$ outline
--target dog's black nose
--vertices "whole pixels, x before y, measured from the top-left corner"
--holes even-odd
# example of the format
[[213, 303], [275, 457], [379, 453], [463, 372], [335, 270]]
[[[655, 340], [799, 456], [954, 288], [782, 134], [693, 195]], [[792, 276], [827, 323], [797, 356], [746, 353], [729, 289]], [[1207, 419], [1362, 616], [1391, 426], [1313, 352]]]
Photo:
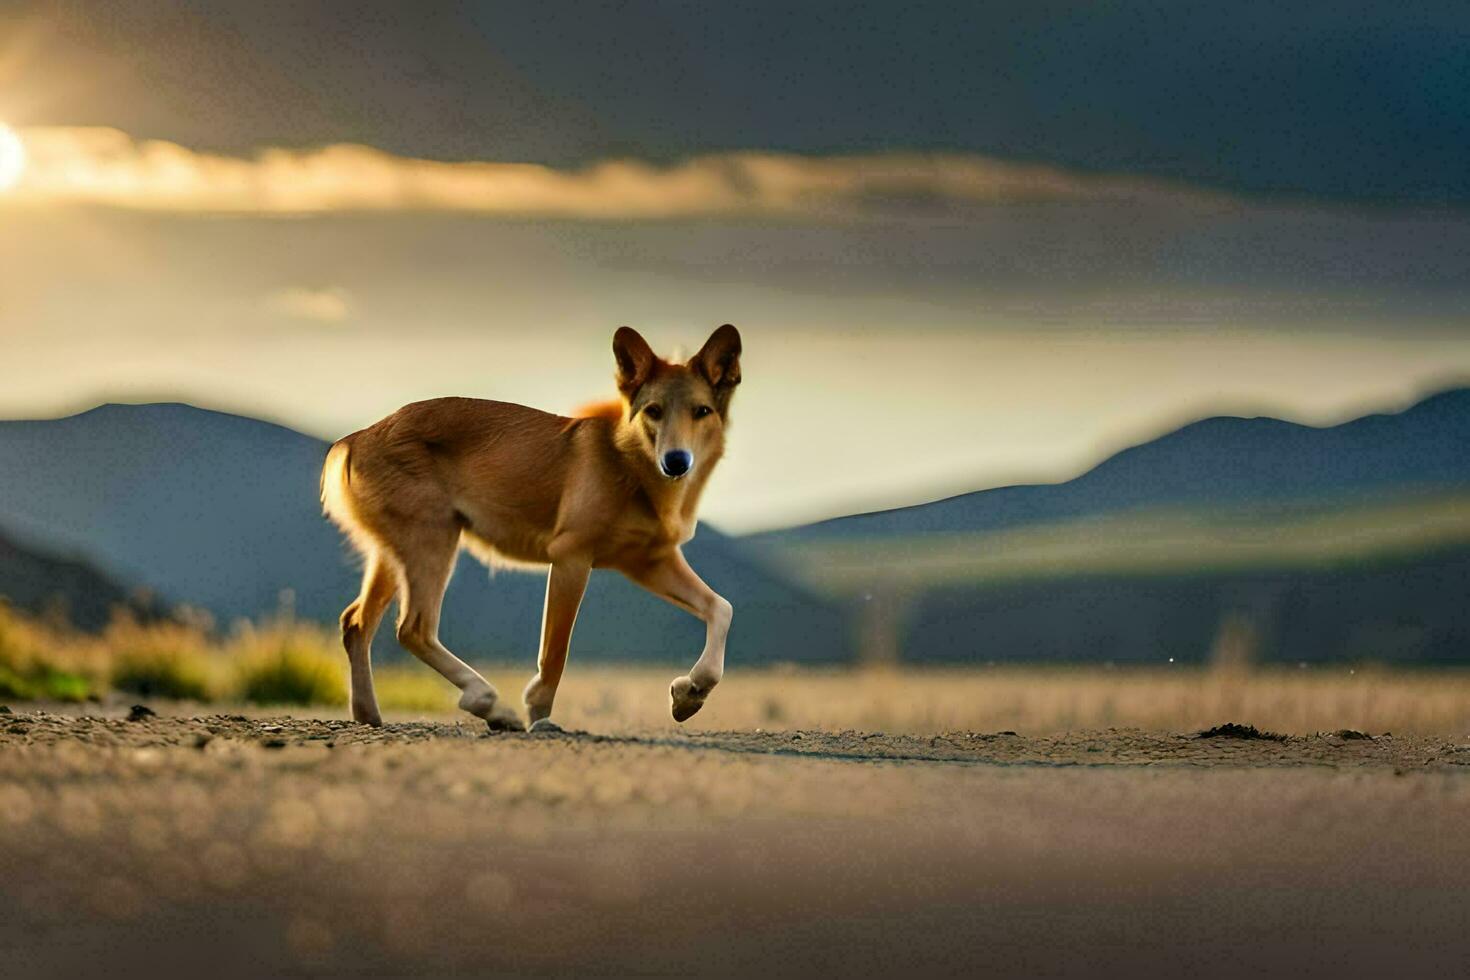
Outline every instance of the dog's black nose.
[[683, 450], [674, 450], [668, 452], [663, 456], [661, 466], [665, 475], [671, 477], [678, 477], [687, 473], [692, 466], [693, 457], [690, 452]]

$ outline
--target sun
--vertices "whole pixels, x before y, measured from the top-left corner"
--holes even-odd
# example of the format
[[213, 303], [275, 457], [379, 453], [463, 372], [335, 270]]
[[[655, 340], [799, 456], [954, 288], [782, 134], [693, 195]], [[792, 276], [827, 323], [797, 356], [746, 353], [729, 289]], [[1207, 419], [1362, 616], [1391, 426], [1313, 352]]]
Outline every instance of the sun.
[[14, 130], [0, 122], [0, 191], [7, 190], [18, 182], [25, 168], [26, 156], [24, 144]]

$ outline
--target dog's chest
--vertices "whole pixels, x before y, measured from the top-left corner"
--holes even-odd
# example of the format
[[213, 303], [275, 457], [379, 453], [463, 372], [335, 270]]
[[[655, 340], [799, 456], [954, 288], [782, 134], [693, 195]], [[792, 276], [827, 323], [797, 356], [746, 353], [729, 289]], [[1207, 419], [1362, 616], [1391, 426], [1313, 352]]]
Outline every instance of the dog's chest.
[[627, 515], [622, 519], [610, 523], [600, 550], [610, 564], [639, 563], [646, 558], [668, 552], [691, 539], [694, 533], [694, 522], [678, 518], [660, 519], [657, 515], [641, 514], [636, 516]]

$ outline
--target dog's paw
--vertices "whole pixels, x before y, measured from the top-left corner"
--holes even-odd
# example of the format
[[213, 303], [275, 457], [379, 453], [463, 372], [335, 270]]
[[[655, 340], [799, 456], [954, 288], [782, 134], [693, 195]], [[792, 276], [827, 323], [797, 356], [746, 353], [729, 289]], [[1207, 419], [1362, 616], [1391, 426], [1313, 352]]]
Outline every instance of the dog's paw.
[[481, 681], [466, 688], [457, 704], [463, 710], [485, 721], [491, 732], [515, 731], [525, 731], [525, 726], [514, 709], [501, 698], [493, 687]]
[[670, 688], [671, 714], [675, 721], [682, 723], [695, 714], [701, 709], [710, 691], [710, 688], [701, 688], [695, 685], [690, 677], [682, 676], [673, 681]]
[[375, 702], [363, 702], [353, 701], [351, 705], [351, 712], [354, 721], [373, 727], [382, 727], [383, 721], [380, 712]]
[[475, 714], [485, 720], [488, 729], [492, 732], [524, 732], [526, 728], [516, 711], [512, 708], [502, 699], [496, 698], [492, 703]]
[[495, 733], [510, 732], [526, 732], [526, 726], [515, 713], [508, 710], [504, 712], [496, 711], [485, 719], [488, 730]]
[[538, 673], [527, 685], [522, 696], [523, 703], [527, 711], [528, 719], [532, 725], [550, 715], [555, 694], [555, 688], [549, 688], [543, 684]]

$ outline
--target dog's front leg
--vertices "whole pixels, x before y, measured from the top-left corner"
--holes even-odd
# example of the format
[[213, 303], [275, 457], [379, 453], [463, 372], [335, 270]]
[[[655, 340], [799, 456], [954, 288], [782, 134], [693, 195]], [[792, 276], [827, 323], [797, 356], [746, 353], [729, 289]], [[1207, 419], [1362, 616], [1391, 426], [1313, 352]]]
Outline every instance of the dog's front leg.
[[683, 722], [700, 710], [709, 693], [723, 676], [726, 641], [733, 614], [732, 605], [708, 587], [691, 568], [679, 549], [674, 549], [667, 557], [629, 570], [624, 573], [648, 590], [700, 618], [707, 626], [705, 646], [698, 660], [687, 676], [676, 678], [671, 685], [671, 713], [676, 721]]
[[[566, 560], [553, 563], [549, 572], [538, 661], [538, 671], [526, 688], [523, 697], [533, 729], [541, 722], [549, 718], [558, 685], [564, 669], [574, 624], [590, 574], [590, 563], [578, 560]], [[548, 722], [540, 728], [553, 727]]]

